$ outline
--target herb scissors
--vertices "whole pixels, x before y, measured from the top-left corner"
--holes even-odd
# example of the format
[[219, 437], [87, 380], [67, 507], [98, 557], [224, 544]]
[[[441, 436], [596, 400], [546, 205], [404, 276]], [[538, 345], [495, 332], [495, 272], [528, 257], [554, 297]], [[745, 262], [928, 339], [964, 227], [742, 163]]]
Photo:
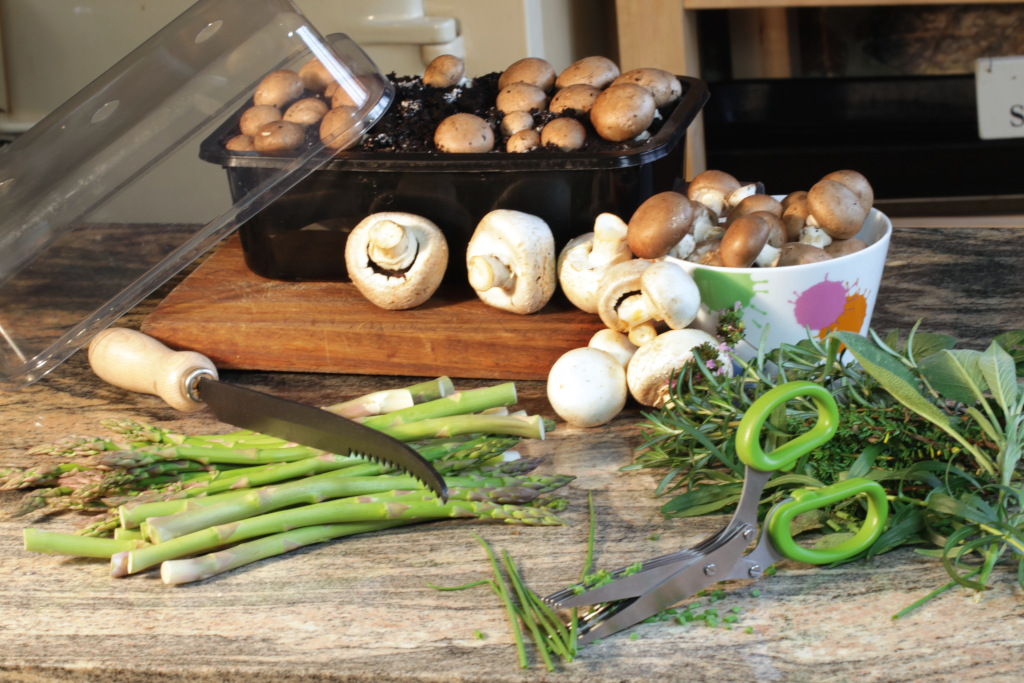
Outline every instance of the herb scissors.
[[[635, 565], [611, 572], [612, 581], [593, 588], [572, 587], [545, 597], [544, 602], [562, 609], [589, 607], [579, 615], [578, 644], [583, 645], [618, 632], [684, 600], [716, 582], [735, 579], [759, 578], [768, 567], [784, 558], [812, 564], [826, 564], [844, 560], [868, 549], [883, 531], [888, 517], [888, 502], [883, 488], [875, 481], [855, 477], [818, 489], [800, 489], [770, 508], [758, 539], [758, 506], [765, 486], [775, 471], [788, 469], [802, 456], [829, 441], [836, 432], [839, 420], [836, 403], [829, 391], [816, 383], [799, 381], [776, 386], [757, 399], [744, 414], [736, 433], [736, 453], [745, 466], [744, 483], [735, 513], [726, 526], [697, 545]], [[854, 536], [828, 549], [812, 549], [797, 545], [790, 532], [790, 522], [799, 514], [865, 494], [867, 503], [866, 518]], [[798, 397], [809, 398], [817, 410], [817, 421], [811, 428], [767, 454], [763, 451], [761, 438], [763, 427], [775, 409]], [[749, 553], [745, 551], [757, 537], [756, 546]]]

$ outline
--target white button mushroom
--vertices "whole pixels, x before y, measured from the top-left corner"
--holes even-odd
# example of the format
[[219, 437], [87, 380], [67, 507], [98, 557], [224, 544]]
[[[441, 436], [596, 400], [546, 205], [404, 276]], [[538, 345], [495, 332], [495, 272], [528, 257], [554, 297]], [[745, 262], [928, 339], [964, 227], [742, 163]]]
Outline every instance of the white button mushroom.
[[625, 369], [628, 365], [629, 361], [639, 347], [630, 341], [628, 336], [620, 332], [605, 328], [596, 332], [587, 343], [589, 347], [600, 349], [612, 355]]
[[625, 369], [611, 354], [600, 349], [591, 347], [582, 347], [568, 351], [555, 361], [549, 372], [547, 383], [547, 397], [554, 411], [570, 425], [585, 428], [602, 425], [612, 420], [623, 408], [628, 395]]
[[615, 214], [601, 213], [595, 219], [593, 232], [586, 233], [570, 240], [562, 249], [557, 260], [557, 272], [562, 291], [573, 305], [586, 313], [597, 313], [598, 288], [603, 275], [609, 266], [630, 260], [633, 256], [626, 241], [627, 227], [625, 222]]
[[391, 310], [402, 310], [412, 308], [426, 302], [434, 293], [442, 281], [448, 263], [448, 247], [444, 235], [437, 225], [423, 217], [403, 212], [380, 212], [368, 216], [353, 228], [346, 241], [345, 260], [350, 279], [365, 297], [379, 307]]
[[[715, 337], [699, 329], [688, 328], [677, 330], [669, 330], [638, 349], [627, 366], [627, 382], [630, 393], [642, 406], [659, 407], [671, 397], [670, 381], [686, 364], [694, 360], [693, 350], [705, 344], [717, 350], [719, 342]], [[716, 354], [711, 360], [728, 375], [732, 374], [731, 360], [725, 351], [716, 350]]]
[[478, 224], [467, 246], [466, 256], [469, 283], [483, 302], [499, 309], [521, 314], [534, 313], [544, 307], [553, 295], [556, 287], [556, 258], [553, 234], [547, 223], [538, 216], [513, 210], [499, 209], [487, 213]]
[[679, 329], [687, 326], [694, 320], [699, 312], [701, 302], [699, 289], [691, 276], [681, 267], [670, 261], [657, 261], [644, 270], [640, 277], [640, 293], [625, 298], [618, 307], [618, 318], [631, 328], [650, 321], [661, 321], [673, 329]]

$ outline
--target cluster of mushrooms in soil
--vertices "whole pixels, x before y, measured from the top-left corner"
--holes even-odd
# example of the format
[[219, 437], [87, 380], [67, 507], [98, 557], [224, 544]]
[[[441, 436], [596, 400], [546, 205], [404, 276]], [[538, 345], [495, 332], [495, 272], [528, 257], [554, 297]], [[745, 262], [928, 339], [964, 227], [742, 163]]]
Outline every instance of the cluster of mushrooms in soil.
[[[829, 173], [809, 189], [778, 198], [766, 194], [761, 182], [743, 183], [722, 170], [706, 170], [692, 179], [685, 192], [665, 191], [646, 199], [627, 221], [609, 212], [597, 216], [592, 231], [573, 238], [557, 252], [552, 230], [541, 217], [513, 210], [493, 210], [480, 220], [466, 248], [467, 281], [482, 301], [495, 308], [526, 316], [545, 307], [559, 286], [569, 301], [583, 312], [598, 315], [606, 326], [584, 347], [567, 351], [551, 368], [546, 389], [554, 412], [573, 426], [590, 427], [607, 423], [623, 409], [629, 395], [644, 406], [658, 406], [667, 399], [669, 378], [692, 359], [696, 347], [719, 348], [719, 367], [732, 369], [727, 352], [712, 334], [692, 326], [701, 309], [700, 293], [692, 277], [675, 261], [683, 259], [711, 267], [791, 267], [846, 256], [867, 246], [855, 237], [874, 203], [871, 185], [862, 174], [848, 169]], [[611, 59], [587, 56], [558, 74], [543, 58], [523, 58], [496, 76], [494, 104], [484, 116], [464, 111], [446, 112], [437, 124], [424, 112], [400, 112], [400, 128], [414, 119], [432, 126], [432, 151], [457, 154], [494, 151], [496, 129], [507, 153], [523, 153], [538, 149], [572, 151], [586, 146], [592, 130], [606, 143], [630, 145], [647, 139], [661, 109], [679, 99], [682, 90], [676, 76], [649, 67], [622, 73]], [[384, 309], [403, 310], [424, 304], [440, 286], [447, 268], [450, 251], [442, 229], [425, 217], [403, 212], [379, 212], [366, 217], [349, 233], [344, 254], [350, 280], [369, 301]], [[274, 71], [258, 86], [253, 106], [241, 115], [241, 134], [227, 142], [229, 150], [280, 153], [301, 145], [306, 129], [318, 123], [326, 142], [336, 125], [331, 116], [348, 117], [351, 105], [315, 59], [296, 72]], [[427, 66], [420, 85], [453, 93], [466, 83], [462, 59], [444, 54]], [[365, 145], [396, 145], [389, 133], [364, 136]], [[414, 105], [405, 99], [398, 109]]]

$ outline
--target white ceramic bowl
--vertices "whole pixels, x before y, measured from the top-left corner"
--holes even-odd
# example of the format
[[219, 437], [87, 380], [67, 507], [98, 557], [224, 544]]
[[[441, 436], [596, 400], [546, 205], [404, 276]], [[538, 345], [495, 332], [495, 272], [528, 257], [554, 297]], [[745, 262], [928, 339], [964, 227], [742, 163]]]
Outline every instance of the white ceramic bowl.
[[736, 355], [745, 359], [752, 358], [764, 333], [767, 328], [767, 351], [776, 348], [783, 343], [795, 344], [811, 335], [822, 338], [835, 329], [866, 334], [871, 321], [892, 232], [891, 219], [876, 209], [872, 209], [857, 237], [869, 245], [861, 251], [824, 262], [795, 266], [767, 268], [732, 268], [709, 266], [676, 260], [696, 281], [702, 296], [702, 312], [693, 325], [714, 333], [719, 311], [740, 304], [746, 329], [744, 339], [735, 348]]

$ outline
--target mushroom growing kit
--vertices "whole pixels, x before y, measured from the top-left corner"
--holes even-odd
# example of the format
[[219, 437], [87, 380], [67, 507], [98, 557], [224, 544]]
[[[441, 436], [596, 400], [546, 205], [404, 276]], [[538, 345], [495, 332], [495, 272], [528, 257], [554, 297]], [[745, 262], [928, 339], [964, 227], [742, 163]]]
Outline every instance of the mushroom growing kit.
[[[540, 217], [550, 226], [558, 249], [572, 238], [592, 230], [595, 218], [606, 211], [627, 219], [648, 196], [683, 185], [685, 132], [707, 100], [707, 87], [701, 80], [679, 77], [683, 92], [677, 102], [662, 108], [648, 140], [617, 145], [590, 146], [574, 151], [540, 148], [521, 154], [499, 151], [446, 154], [434, 149], [428, 151], [374, 150], [371, 145], [360, 145], [340, 152], [241, 227], [240, 232], [247, 265], [257, 275], [282, 280], [346, 280], [347, 274], [343, 254], [348, 233], [366, 216], [383, 211], [415, 213], [441, 227], [454, 254], [464, 250], [481, 218], [496, 209], [512, 210]], [[289, 163], [287, 155], [270, 156], [227, 150], [224, 143], [236, 133], [241, 109], [202, 144], [201, 158], [225, 169], [233, 192], [247, 193]], [[453, 276], [461, 278], [465, 272], [453, 258]], [[392, 107], [401, 106], [403, 94], [399, 89]], [[372, 128], [364, 139], [372, 139], [380, 128]]]

